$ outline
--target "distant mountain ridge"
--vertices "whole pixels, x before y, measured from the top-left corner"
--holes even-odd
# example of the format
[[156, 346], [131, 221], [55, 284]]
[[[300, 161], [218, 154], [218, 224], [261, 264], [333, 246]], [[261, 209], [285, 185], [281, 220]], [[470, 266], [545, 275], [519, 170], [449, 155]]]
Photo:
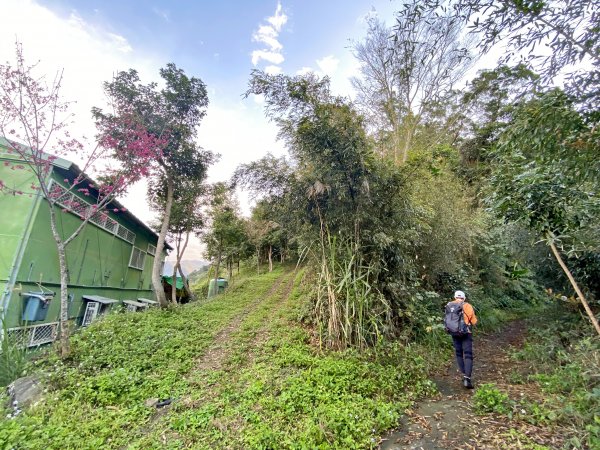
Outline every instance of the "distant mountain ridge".
[[[193, 272], [209, 265], [210, 265], [209, 261], [203, 260], [182, 260], [181, 263], [182, 271], [186, 276]], [[170, 261], [166, 260], [163, 270], [163, 275], [172, 276], [174, 267], [175, 261]]]

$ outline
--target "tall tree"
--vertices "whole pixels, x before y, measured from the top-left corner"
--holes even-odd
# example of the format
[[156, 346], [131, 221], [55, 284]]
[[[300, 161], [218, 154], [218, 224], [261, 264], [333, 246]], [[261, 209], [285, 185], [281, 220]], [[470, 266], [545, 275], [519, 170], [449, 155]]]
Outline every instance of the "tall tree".
[[422, 0], [422, 7], [431, 10], [438, 8], [441, 4], [450, 4], [454, 17], [467, 23], [478, 36], [479, 46], [483, 52], [487, 52], [499, 43], [504, 45], [505, 50], [501, 61], [505, 63], [523, 60], [541, 75], [545, 84], [549, 84], [559, 75], [564, 76], [566, 83], [566, 92], [576, 98], [579, 106], [591, 112], [597, 111], [600, 98], [600, 15], [596, 0], [557, 0], [553, 1], [535, 0], [453, 0], [449, 2], [442, 0]]
[[540, 88], [537, 84], [540, 77], [535, 74], [522, 63], [514, 67], [500, 66], [492, 70], [485, 70], [479, 73], [476, 78], [470, 81], [466, 89], [461, 93], [460, 106], [464, 118], [461, 133], [460, 151], [461, 161], [458, 171], [471, 183], [477, 185], [485, 182], [490, 169], [490, 152], [501, 134], [511, 124], [515, 112], [518, 106], [530, 100]]
[[[124, 113], [133, 114], [155, 136], [166, 139], [167, 143], [161, 156], [151, 168], [150, 176], [155, 180], [154, 185], [160, 184], [165, 188], [153, 191], [163, 196], [160, 202], [164, 207], [157, 246], [157, 255], [162, 254], [168, 230], [176, 185], [186, 179], [203, 180], [206, 176], [207, 167], [214, 161], [215, 157], [212, 153], [199, 147], [195, 141], [198, 127], [206, 112], [208, 100], [205, 84], [198, 78], [188, 76], [180, 69], [171, 63], [159, 70], [166, 87], [159, 90], [156, 83], [142, 84], [136, 71], [132, 69], [126, 72], [119, 72], [111, 82], [105, 83], [105, 90], [114, 112], [105, 112], [98, 108], [94, 108], [93, 112], [98, 123], [111, 123], [118, 120]], [[160, 273], [161, 263], [160, 258], [155, 258], [152, 273], [152, 282], [154, 291], [161, 306], [168, 305], [162, 286]], [[156, 197], [151, 196], [152, 201], [159, 201]]]
[[[520, 108], [515, 115], [513, 121], [499, 139], [495, 149], [495, 157], [492, 164], [491, 191], [488, 201], [500, 216], [508, 220], [519, 221], [539, 234], [549, 245], [557, 261], [567, 276], [584, 307], [596, 331], [600, 334], [600, 327], [581, 290], [560, 254], [560, 248], [570, 253], [587, 249], [581, 235], [594, 228], [600, 217], [600, 164], [598, 158], [600, 150], [600, 130], [586, 121], [584, 116], [574, 108], [572, 101], [561, 91], [556, 89], [540, 95]], [[597, 241], [591, 244], [597, 250]]]
[[230, 188], [225, 183], [216, 183], [213, 187], [208, 215], [207, 213], [210, 224], [210, 229], [203, 234], [202, 238], [206, 246], [206, 255], [214, 261], [215, 273], [215, 290], [218, 290], [218, 281], [219, 273], [223, 259], [227, 260], [234, 254], [240, 250], [243, 242], [247, 240], [245, 223], [238, 213], [236, 203], [233, 198]]
[[[58, 73], [52, 83], [47, 85], [44, 78], [34, 74], [34, 67], [26, 64], [21, 45], [16, 43], [16, 66], [0, 65], [0, 136], [6, 139], [10, 150], [24, 163], [13, 166], [32, 172], [34, 178], [29, 195], [41, 195], [49, 205], [51, 231], [58, 253], [60, 276], [60, 332], [61, 354], [64, 358], [69, 352], [68, 299], [69, 274], [66, 248], [78, 235], [91, 218], [104, 213], [113, 200], [146, 173], [146, 168], [161, 156], [166, 140], [151, 133], [131, 115], [123, 115], [120, 121], [105, 124], [101, 130], [98, 143], [89, 151], [83, 143], [72, 136], [70, 127], [72, 115], [68, 113], [69, 103], [61, 100], [62, 72]], [[75, 176], [64, 179], [64, 185], [55, 183], [50, 188], [49, 179], [57, 156], [75, 156], [84, 162], [82, 170], [76, 167]], [[70, 234], [66, 236], [57, 224], [57, 213], [74, 213], [81, 218], [81, 224]], [[86, 173], [94, 170], [95, 164], [106, 160], [110, 156], [116, 156], [122, 163], [100, 173], [99, 182], [92, 182]], [[0, 180], [0, 190], [9, 190], [7, 186]], [[12, 194], [25, 194], [18, 190]]]
[[[454, 0], [449, 3], [454, 16], [468, 24], [480, 39], [479, 47], [485, 52], [502, 43], [506, 50], [502, 62], [521, 60], [540, 74], [542, 84], [550, 85], [556, 82], [558, 76], [564, 77], [566, 96], [562, 91], [552, 90], [541, 94], [520, 108], [492, 149], [493, 158], [490, 202], [505, 218], [523, 221], [529, 228], [542, 235], [575, 290], [598, 333], [600, 328], [582, 292], [560, 254], [559, 247], [573, 251], [573, 236], [585, 234], [594, 215], [597, 219], [598, 171], [598, 133], [600, 89], [600, 17], [595, 0], [574, 1], [560, 0], [550, 2], [539, 0], [524, 1], [504, 0]], [[440, 0], [423, 0], [423, 8], [433, 10], [447, 3]]]
[[296, 188], [295, 173], [286, 158], [277, 158], [269, 154], [262, 159], [246, 164], [239, 165], [232, 178], [232, 185], [241, 187], [249, 190], [252, 198], [258, 201], [252, 212], [252, 216], [248, 224], [248, 234], [256, 250], [257, 262], [257, 269], [260, 273], [261, 254], [263, 247], [267, 244], [270, 270], [272, 270], [272, 260], [273, 246], [277, 246], [281, 260], [283, 261], [290, 244], [289, 237], [293, 235], [293, 229], [297, 215], [297, 204], [290, 203], [290, 195]]
[[[273, 76], [256, 71], [252, 75], [248, 93], [265, 95], [266, 115], [279, 125], [281, 137], [286, 140], [293, 163], [294, 175], [289, 177], [285, 191], [290, 210], [296, 211], [295, 233], [309, 255], [318, 279], [314, 312], [317, 325], [323, 328], [327, 345], [338, 347], [349, 345], [363, 346], [373, 342], [390, 324], [390, 307], [376, 284], [381, 257], [374, 250], [373, 239], [377, 239], [375, 227], [365, 228], [365, 223], [376, 222], [386, 210], [385, 206], [374, 208], [373, 192], [378, 176], [371, 141], [366, 134], [361, 116], [343, 99], [330, 95], [328, 80], [309, 75], [301, 77]], [[389, 205], [397, 195], [395, 180], [385, 179]], [[272, 180], [262, 175], [270, 172], [267, 166], [250, 178], [260, 185], [262, 180]], [[385, 169], [380, 175], [384, 179]]]
[[371, 18], [366, 39], [354, 45], [354, 54], [361, 64], [361, 77], [352, 81], [358, 93], [358, 101], [364, 110], [370, 112], [369, 117], [379, 118], [375, 123], [380, 127], [378, 131], [389, 137], [387, 147], [391, 149], [394, 161], [398, 163], [406, 162], [414, 137], [429, 107], [448, 94], [470, 65], [469, 44], [462, 37], [462, 23], [451, 15], [421, 7], [419, 1], [411, 0], [397, 13], [395, 26], [389, 29], [379, 20]]
[[[188, 297], [193, 299], [194, 295], [189, 286], [187, 278], [183, 272], [181, 262], [192, 234], [199, 235], [205, 224], [205, 219], [202, 212], [202, 201], [207, 189], [202, 179], [186, 178], [179, 181], [175, 186], [173, 197], [174, 198], [167, 236], [170, 240], [175, 251], [175, 261], [172, 274], [173, 280], [173, 286], [171, 298], [171, 303], [176, 304], [176, 282], [178, 272], [181, 276], [184, 288]], [[159, 211], [162, 215], [165, 198], [165, 194], [154, 191], [157, 187], [151, 186], [156, 205], [160, 207]], [[163, 183], [158, 189], [166, 188]]]

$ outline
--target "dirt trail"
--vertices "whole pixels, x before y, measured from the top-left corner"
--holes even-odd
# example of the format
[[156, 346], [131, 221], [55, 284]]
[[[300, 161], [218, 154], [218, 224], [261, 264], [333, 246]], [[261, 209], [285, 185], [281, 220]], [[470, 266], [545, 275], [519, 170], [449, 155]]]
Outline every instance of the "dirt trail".
[[[292, 292], [295, 280], [295, 272], [293, 272], [286, 284], [282, 292], [278, 294], [278, 303], [271, 309], [270, 316], [271, 318], [275, 318], [280, 310], [288, 300], [291, 292]], [[268, 340], [270, 336], [268, 332], [269, 324], [265, 323], [258, 330], [252, 342], [250, 343], [249, 348], [254, 348], [254, 349], [262, 347]], [[247, 365], [251, 365], [255, 362], [256, 356], [256, 352], [249, 351], [248, 356]]]
[[267, 293], [263, 296], [258, 298], [247, 308], [235, 317], [231, 323], [217, 334], [214, 339], [214, 343], [200, 359], [197, 363], [195, 370], [220, 370], [229, 353], [226, 349], [226, 344], [232, 334], [239, 330], [241, 324], [246, 317], [261, 303], [266, 299], [272, 296], [279, 288], [286, 276], [285, 272], [277, 279]]
[[[408, 412], [397, 431], [385, 436], [381, 444], [380, 449], [422, 449], [426, 450], [445, 449], [464, 449], [501, 448], [498, 442], [491, 442], [488, 447], [483, 441], [490, 441], [489, 436], [483, 439], [486, 429], [498, 428], [492, 434], [502, 431], [504, 424], [500, 423], [494, 424], [493, 418], [477, 416], [473, 411], [470, 401], [474, 391], [463, 388], [461, 377], [456, 368], [456, 363], [452, 361], [443, 372], [436, 375], [433, 379], [437, 385], [440, 394], [435, 398], [422, 401], [415, 410]], [[510, 372], [516, 369], [516, 363], [509, 359], [508, 351], [513, 348], [522, 346], [526, 333], [525, 321], [513, 321], [500, 331], [487, 336], [475, 335], [474, 346], [474, 370], [473, 377], [475, 385], [492, 382], [500, 384], [504, 381]]]
[[[229, 324], [215, 335], [214, 342], [202, 356], [198, 359], [194, 368], [191, 373], [192, 374], [200, 371], [205, 372], [210, 372], [220, 370], [228, 358], [230, 351], [226, 346], [226, 344], [232, 335], [239, 330], [244, 319], [264, 301], [276, 293], [286, 278], [286, 273], [278, 277], [268, 291], [262, 296], [258, 297], [248, 306], [235, 316]], [[166, 416], [170, 410], [172, 405], [168, 404], [167, 406], [156, 410], [145, 425], [140, 428], [139, 436], [143, 436], [148, 434], [156, 423]], [[197, 403], [189, 398], [185, 398], [179, 399], [179, 403], [191, 407]], [[164, 435], [162, 439], [167, 439]]]

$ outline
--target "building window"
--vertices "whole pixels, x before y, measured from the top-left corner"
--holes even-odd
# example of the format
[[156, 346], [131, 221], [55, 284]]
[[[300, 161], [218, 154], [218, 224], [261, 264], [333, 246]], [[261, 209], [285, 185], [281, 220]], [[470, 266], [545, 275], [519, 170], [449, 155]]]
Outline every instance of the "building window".
[[132, 249], [131, 257], [130, 258], [129, 267], [131, 267], [136, 269], [143, 270], [144, 266], [144, 261], [146, 253], [144, 252], [140, 249], [134, 246]]
[[135, 240], [135, 233], [132, 232], [126, 228], [119, 224], [118, 226], [117, 233], [115, 234], [121, 238], [133, 244]]
[[147, 249], [147, 253], [154, 256], [156, 253], [156, 247], [153, 245], [149, 243]]

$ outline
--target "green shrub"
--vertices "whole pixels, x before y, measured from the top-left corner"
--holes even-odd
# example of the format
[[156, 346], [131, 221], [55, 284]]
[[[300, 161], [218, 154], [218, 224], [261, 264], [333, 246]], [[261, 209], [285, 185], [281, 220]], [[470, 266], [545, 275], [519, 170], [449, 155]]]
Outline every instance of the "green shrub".
[[8, 386], [12, 382], [25, 374], [28, 357], [27, 351], [23, 341], [16, 335], [11, 335], [4, 321], [0, 320], [1, 325], [0, 346], [0, 387]]
[[488, 413], [509, 414], [511, 411], [510, 401], [508, 395], [498, 390], [495, 384], [491, 383], [487, 383], [479, 386], [476, 391], [473, 398], [476, 411], [480, 413]]
[[[592, 448], [600, 443], [600, 382], [597, 377], [600, 372], [600, 342], [596, 336], [591, 337], [592, 330], [589, 324], [578, 314], [569, 310], [563, 305], [555, 305], [538, 314], [545, 321], [533, 323], [523, 348], [512, 355], [515, 359], [527, 361], [533, 374], [528, 378], [537, 383], [545, 396], [544, 402], [528, 403], [522, 406], [529, 412], [524, 418], [531, 423], [546, 425], [559, 424], [573, 426], [583, 431], [578, 438]], [[573, 447], [582, 447], [574, 442]]]

